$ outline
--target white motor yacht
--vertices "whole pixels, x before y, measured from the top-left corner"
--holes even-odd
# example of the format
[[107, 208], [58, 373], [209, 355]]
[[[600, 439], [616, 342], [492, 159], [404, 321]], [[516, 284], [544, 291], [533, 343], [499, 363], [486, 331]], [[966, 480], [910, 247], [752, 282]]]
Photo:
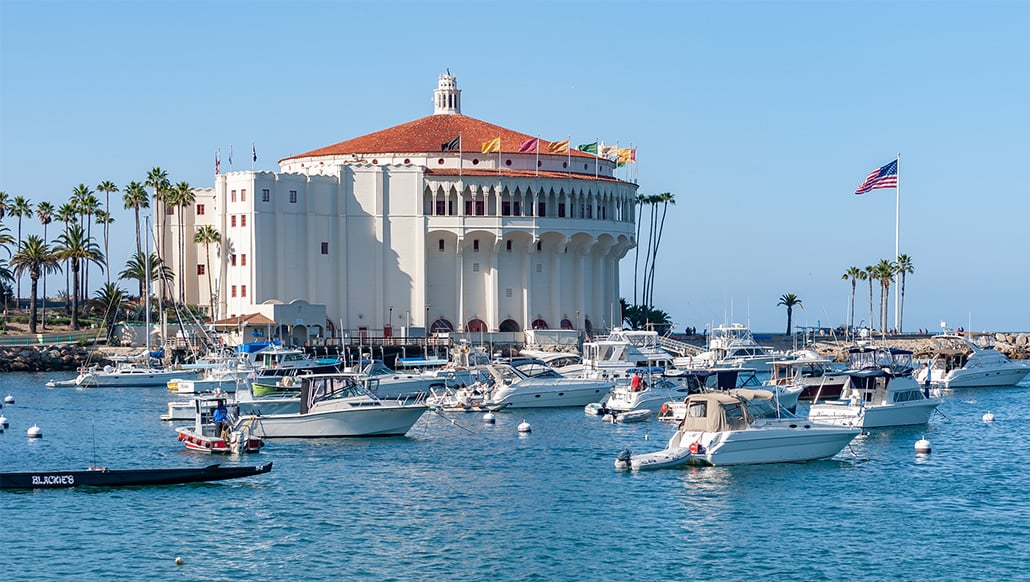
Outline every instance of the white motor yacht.
[[673, 355], [661, 347], [657, 331], [625, 330], [614, 328], [605, 339], [591, 342], [584, 342], [582, 362], [578, 364], [566, 365], [555, 369], [561, 374], [568, 377], [599, 378], [609, 379], [613, 381], [628, 380], [632, 375], [634, 368], [650, 368], [667, 369], [672, 368]]
[[[509, 363], [496, 362], [476, 371], [479, 381], [467, 388], [477, 392], [477, 408], [493, 410], [504, 408], [534, 408], [580, 406], [599, 401], [615, 385], [612, 381], [604, 379], [565, 377], [539, 360], [516, 360]], [[444, 399], [436, 402], [431, 398], [428, 404], [446, 407], [448, 400]]]
[[801, 388], [797, 399], [810, 401], [818, 397], [825, 399], [838, 397], [847, 377], [842, 370], [835, 369], [833, 359], [826, 357], [822, 357], [813, 352], [806, 351], [798, 353], [796, 359], [775, 360], [770, 363], [770, 378], [765, 382], [765, 386], [776, 387], [794, 387]]
[[815, 422], [862, 428], [874, 428], [926, 424], [933, 413], [944, 401], [928, 385], [920, 386], [912, 375], [912, 351], [883, 347], [852, 350], [852, 363], [863, 361], [872, 364], [861, 367], [856, 367], [845, 372], [848, 378], [841, 391], [840, 398], [814, 401], [810, 406], [808, 418]]
[[110, 365], [102, 367], [97, 366], [81, 369], [77, 377], [71, 380], [63, 381], [50, 380], [45, 384], [49, 387], [62, 386], [71, 386], [80, 388], [99, 387], [141, 387], [164, 386], [173, 378], [185, 376], [194, 373], [187, 371], [152, 367], [144, 364], [126, 363], [120, 363], [114, 367]]
[[721, 465], [754, 464], [807, 461], [832, 457], [841, 451], [861, 431], [856, 428], [815, 423], [795, 416], [776, 406], [771, 391], [738, 389], [727, 392], [711, 392], [692, 395], [686, 398], [686, 414], [664, 450], [638, 455], [623, 451], [615, 462], [616, 469], [644, 470], [677, 466], [686, 464]]
[[301, 381], [299, 412], [286, 414], [242, 415], [237, 424], [249, 423], [254, 435], [265, 438], [309, 438], [387, 436], [404, 435], [429, 408], [422, 403], [386, 402], [376, 397], [351, 375], [343, 374], [320, 374], [299, 377]]
[[678, 357], [673, 362], [679, 368], [734, 367], [754, 369], [761, 373], [768, 373], [772, 361], [788, 359], [787, 354], [769, 347], [759, 345], [755, 340], [750, 328], [740, 323], [732, 323], [713, 327], [709, 340], [708, 351], [695, 356]]
[[1030, 372], [1030, 365], [1024, 362], [1014, 362], [1004, 355], [990, 347], [981, 347], [963, 335], [943, 334], [934, 338], [939, 353], [928, 365], [916, 372], [916, 379], [921, 384], [925, 384], [928, 372], [932, 384], [946, 388], [955, 388], [1013, 386], [1020, 383]]

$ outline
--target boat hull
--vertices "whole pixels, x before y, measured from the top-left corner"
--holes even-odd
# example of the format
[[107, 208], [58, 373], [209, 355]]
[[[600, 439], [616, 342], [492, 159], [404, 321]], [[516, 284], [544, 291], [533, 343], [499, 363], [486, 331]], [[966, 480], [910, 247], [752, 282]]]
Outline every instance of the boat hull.
[[0, 473], [0, 489], [45, 489], [79, 487], [83, 486], [106, 487], [153, 485], [165, 485], [214, 481], [246, 477], [271, 472], [272, 462], [259, 466], [233, 466], [223, 467], [217, 464], [201, 468], [159, 469], [121, 470], [49, 471]]
[[429, 408], [419, 405], [409, 406], [368, 406], [301, 414], [265, 415], [254, 417], [252, 428], [254, 435], [263, 438], [320, 438], [343, 437], [396, 436], [405, 435]]
[[603, 395], [607, 394], [613, 385], [609, 382], [598, 381], [586, 383], [572, 379], [565, 381], [541, 383], [537, 385], [531, 383], [521, 382], [513, 389], [509, 391], [502, 388], [497, 390], [493, 398], [489, 401], [488, 405], [513, 408], [583, 407], [590, 403], [599, 401]]
[[984, 371], [976, 371], [960, 370], [954, 371], [942, 382], [945, 388], [1000, 387], [1018, 385], [1030, 372], [1030, 367], [1014, 367], [1009, 369]]
[[840, 452], [860, 431], [852, 428], [821, 426], [798, 419], [791, 430], [785, 431], [780, 428], [765, 430], [761, 428], [723, 433], [714, 439], [708, 439], [687, 433], [681, 442], [692, 442], [699, 438], [703, 447], [703, 452], [691, 458], [691, 462], [716, 466], [747, 464], [760, 464], [790, 462], [802, 462], [830, 458]]
[[809, 420], [820, 423], [861, 428], [881, 428], [927, 424], [930, 418], [942, 401], [936, 397], [930, 399], [890, 405], [861, 405], [857, 406], [844, 402], [833, 402], [814, 404], [809, 408]]

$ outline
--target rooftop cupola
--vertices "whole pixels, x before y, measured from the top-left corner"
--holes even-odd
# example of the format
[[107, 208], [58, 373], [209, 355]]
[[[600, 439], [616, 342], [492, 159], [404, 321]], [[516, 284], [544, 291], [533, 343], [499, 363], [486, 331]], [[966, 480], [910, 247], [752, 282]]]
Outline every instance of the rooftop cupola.
[[449, 68], [445, 74], [440, 75], [437, 88], [434, 92], [434, 115], [441, 114], [461, 114], [460, 101], [460, 95], [461, 91], [457, 88], [456, 77], [450, 73]]

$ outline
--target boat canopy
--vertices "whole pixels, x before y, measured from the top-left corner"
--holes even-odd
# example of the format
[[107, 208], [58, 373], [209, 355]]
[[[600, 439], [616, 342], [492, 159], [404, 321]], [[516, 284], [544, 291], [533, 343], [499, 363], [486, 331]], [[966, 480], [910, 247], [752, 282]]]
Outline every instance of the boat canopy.
[[714, 392], [690, 395], [685, 399], [686, 411], [684, 418], [680, 423], [679, 430], [689, 432], [722, 432], [747, 429], [749, 422], [748, 414], [743, 398], [724, 393]]

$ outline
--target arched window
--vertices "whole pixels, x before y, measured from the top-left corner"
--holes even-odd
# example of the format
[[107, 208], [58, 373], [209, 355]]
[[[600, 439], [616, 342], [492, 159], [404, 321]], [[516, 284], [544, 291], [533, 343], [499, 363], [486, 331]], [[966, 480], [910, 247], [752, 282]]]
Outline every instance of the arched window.
[[541, 318], [536, 318], [532, 323], [532, 329], [550, 329], [549, 325], [546, 321]]
[[466, 332], [475, 333], [484, 333], [488, 331], [487, 325], [480, 319], [476, 318], [468, 321], [466, 325]]
[[499, 332], [519, 332], [520, 328], [519, 324], [515, 321], [511, 319], [507, 319], [502, 321], [499, 327]]
[[432, 323], [430, 329], [430, 333], [449, 333], [454, 331], [454, 327], [452, 323], [448, 320], [443, 318], [439, 318]]
[[561, 321], [560, 326], [561, 329], [570, 330], [574, 329], [573, 323], [567, 318], [563, 318]]

